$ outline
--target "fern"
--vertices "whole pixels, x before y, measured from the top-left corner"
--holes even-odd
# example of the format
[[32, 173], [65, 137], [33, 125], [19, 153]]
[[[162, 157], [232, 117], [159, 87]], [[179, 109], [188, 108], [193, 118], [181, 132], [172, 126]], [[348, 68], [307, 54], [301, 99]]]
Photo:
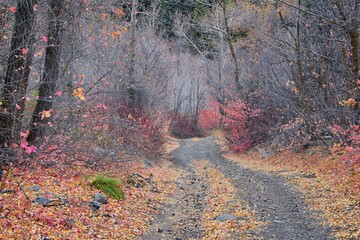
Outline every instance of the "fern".
[[123, 190], [120, 188], [121, 180], [117, 178], [107, 176], [106, 174], [102, 173], [94, 176], [94, 178], [90, 185], [99, 189], [109, 196], [118, 200], [123, 200], [125, 197]]

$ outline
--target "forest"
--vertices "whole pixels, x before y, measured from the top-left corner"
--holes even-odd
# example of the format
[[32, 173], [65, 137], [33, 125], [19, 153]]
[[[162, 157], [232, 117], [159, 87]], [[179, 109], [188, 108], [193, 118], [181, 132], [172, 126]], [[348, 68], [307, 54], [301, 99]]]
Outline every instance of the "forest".
[[[286, 171], [312, 210], [317, 211], [332, 230], [331, 236], [337, 239], [356, 239], [360, 237], [360, 35], [360, 4], [358, 0], [81, 0], [2, 0], [0, 5], [0, 213], [1, 239], [145, 239], [158, 210], [178, 191], [176, 180], [189, 174], [187, 166], [215, 192], [220, 181], [230, 185], [225, 188], [237, 191], [235, 185], [226, 182], [226, 174], [201, 158], [194, 162], [174, 163], [172, 151], [188, 141], [199, 144], [211, 137], [218, 138], [218, 143], [232, 162], [257, 171], [276, 173]], [[264, 224], [250, 208], [245, 218], [252, 219], [240, 227], [233, 222], [208, 222], [205, 210], [198, 213], [201, 224], [201, 235], [184, 236], [179, 229], [179, 239], [259, 239], [251, 232]], [[156, 234], [164, 234], [161, 226]], [[337, 199], [337, 204], [325, 204]], [[148, 239], [176, 239], [163, 237]], [[232, 196], [221, 193], [226, 199]], [[225, 228], [230, 235], [224, 235]]]

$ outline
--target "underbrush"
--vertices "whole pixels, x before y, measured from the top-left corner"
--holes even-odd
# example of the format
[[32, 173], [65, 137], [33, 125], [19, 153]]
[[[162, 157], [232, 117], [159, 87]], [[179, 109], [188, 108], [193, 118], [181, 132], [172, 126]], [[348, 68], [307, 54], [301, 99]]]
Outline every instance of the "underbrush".
[[205, 135], [203, 131], [199, 125], [197, 119], [184, 115], [178, 115], [180, 116], [173, 117], [171, 121], [169, 130], [172, 135], [177, 138], [184, 139], [196, 137], [204, 137]]
[[[5, 188], [0, 194], [0, 225], [3, 230], [0, 234], [0, 239], [92, 239], [96, 238], [105, 239], [133, 239], [144, 234], [151, 216], [160, 203], [164, 201], [176, 188], [168, 179], [175, 179], [178, 173], [171, 166], [169, 162], [165, 161], [160, 165], [149, 167], [144, 164], [144, 159], [137, 158], [127, 162], [109, 162], [107, 166], [103, 166], [96, 169], [91, 169], [83, 166], [82, 162], [72, 162], [71, 166], [63, 162], [50, 167], [35, 163], [11, 168], [11, 171], [5, 173], [8, 177], [5, 183]], [[105, 172], [109, 175], [121, 180], [121, 186], [124, 190], [125, 199], [120, 201], [110, 197], [107, 204], [101, 204], [98, 209], [94, 209], [91, 205], [95, 195], [99, 190], [91, 187], [91, 183], [84, 176], [94, 176], [100, 172]], [[36, 200], [48, 199], [45, 205], [36, 203]], [[137, 180], [142, 184], [134, 184]], [[146, 182], [142, 179], [152, 179]]]
[[[130, 111], [126, 104], [113, 104], [97, 103], [88, 99], [87, 101], [80, 101], [69, 109], [59, 109], [52, 117], [47, 135], [42, 142], [35, 146], [27, 143], [26, 138], [27, 132], [22, 133], [20, 141], [1, 152], [0, 197], [0, 226], [5, 230], [0, 233], [0, 239], [38, 239], [42, 238], [57, 239], [90, 239], [94, 238], [111, 239], [132, 239], [143, 234], [150, 216], [156, 207], [175, 187], [165, 181], [177, 174], [166, 161], [161, 161], [169, 122], [166, 116], [160, 112], [140, 111], [141, 110]], [[98, 176], [103, 173], [117, 181], [112, 181], [111, 189], [96, 184], [94, 189], [84, 176]], [[94, 195], [98, 191], [114, 196], [108, 200], [108, 204], [99, 205], [91, 206]], [[127, 180], [134, 175], [142, 181], [151, 177], [151, 181], [136, 186]], [[35, 201], [47, 201], [39, 204]], [[117, 189], [115, 194], [108, 194]], [[116, 200], [125, 197], [123, 201]]]

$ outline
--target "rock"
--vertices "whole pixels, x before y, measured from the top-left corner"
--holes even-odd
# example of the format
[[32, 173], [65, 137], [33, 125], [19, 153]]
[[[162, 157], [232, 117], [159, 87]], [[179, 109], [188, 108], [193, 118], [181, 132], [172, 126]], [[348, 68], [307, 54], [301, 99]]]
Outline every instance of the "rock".
[[96, 153], [94, 154], [101, 155], [108, 155], [112, 156], [115, 155], [115, 152], [109, 150], [103, 149], [99, 147], [96, 147], [92, 150]]
[[94, 211], [98, 210], [101, 206], [101, 203], [94, 201], [89, 201], [89, 205], [92, 209]]
[[0, 193], [3, 194], [9, 194], [16, 193], [16, 191], [11, 189], [3, 189], [5, 190], [1, 190]]
[[31, 190], [36, 192], [42, 189], [41, 188], [41, 187], [37, 185], [36, 185], [32, 187], [31, 186]]
[[305, 178], [309, 178], [308, 179], [312, 178], [316, 178], [316, 174], [315, 173], [311, 173], [309, 174], [305, 174], [301, 177]]
[[108, 202], [108, 198], [104, 195], [100, 193], [95, 193], [94, 196], [94, 202], [97, 202], [103, 204], [107, 204]]
[[142, 161], [144, 162], [145, 166], [150, 167], [151, 168], [155, 166], [149, 161], [147, 160]]
[[157, 232], [160, 233], [162, 233], [164, 230], [162, 228], [158, 228]]
[[152, 187], [150, 190], [151, 192], [156, 193], [160, 193], [160, 192], [156, 187]]
[[263, 158], [267, 158], [270, 154], [265, 148], [259, 148], [259, 152], [263, 155]]
[[214, 220], [221, 221], [231, 220], [236, 219], [236, 217], [230, 214], [223, 214], [219, 216], [214, 219]]
[[32, 202], [37, 204], [45, 206], [46, 205], [49, 203], [50, 203], [50, 199], [46, 197], [42, 196], [35, 198]]

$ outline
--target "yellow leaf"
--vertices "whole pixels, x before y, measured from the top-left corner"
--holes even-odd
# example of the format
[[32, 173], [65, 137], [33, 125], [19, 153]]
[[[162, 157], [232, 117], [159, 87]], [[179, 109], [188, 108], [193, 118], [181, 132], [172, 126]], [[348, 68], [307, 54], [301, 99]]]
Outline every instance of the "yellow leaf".
[[73, 91], [73, 96], [78, 97], [79, 97], [80, 100], [85, 100], [85, 97], [83, 92], [83, 88], [80, 87], [76, 89]]

